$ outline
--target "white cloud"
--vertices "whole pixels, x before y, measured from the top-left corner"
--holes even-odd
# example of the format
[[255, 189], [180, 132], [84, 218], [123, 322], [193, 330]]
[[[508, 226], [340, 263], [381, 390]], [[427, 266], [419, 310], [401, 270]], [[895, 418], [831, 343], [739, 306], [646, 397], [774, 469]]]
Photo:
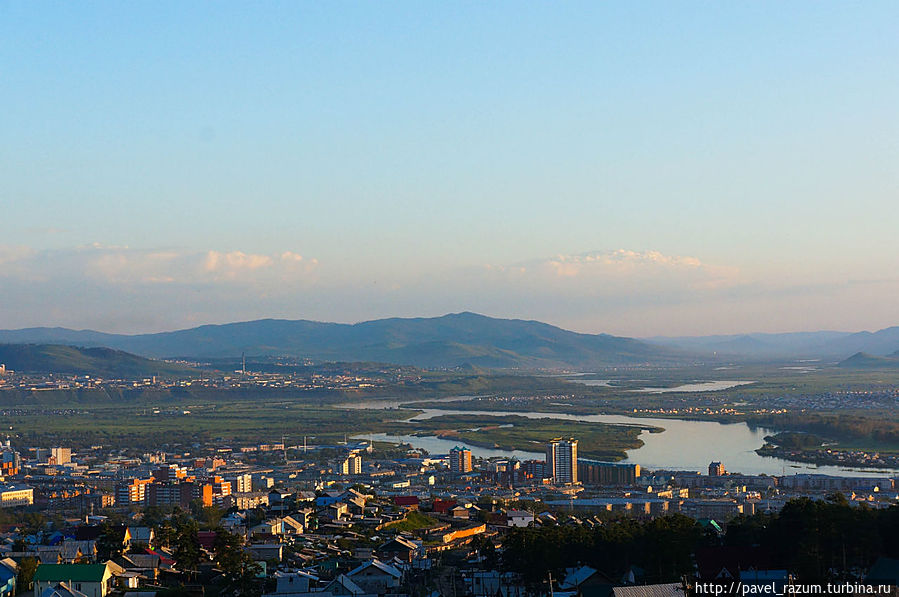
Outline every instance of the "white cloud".
[[741, 283], [740, 272], [734, 267], [706, 263], [693, 256], [667, 255], [658, 251], [637, 251], [626, 249], [608, 250], [569, 255], [558, 255], [544, 259], [506, 266], [487, 265], [488, 272], [498, 272], [513, 280], [522, 281], [531, 280], [536, 283], [588, 287], [592, 285], [614, 284], [616, 288], [627, 290], [636, 285], [680, 285], [686, 288], [711, 289], [727, 287]]
[[204, 271], [233, 278], [242, 272], [258, 270], [271, 267], [274, 262], [273, 258], [267, 255], [253, 254], [248, 254], [241, 251], [233, 251], [225, 253], [213, 250], [207, 252], [204, 262]]
[[218, 251], [192, 252], [167, 249], [138, 249], [94, 243], [89, 245], [67, 249], [38, 251], [24, 247], [0, 247], [0, 275], [31, 281], [65, 279], [92, 280], [96, 283], [126, 286], [141, 284], [174, 284], [191, 285], [217, 283], [239, 284], [243, 282], [264, 284], [267, 278], [280, 283], [293, 281], [300, 282], [315, 269], [318, 263], [316, 259], [305, 259], [296, 252], [286, 251], [273, 255], [247, 253], [242, 251]]
[[303, 256], [293, 252], [289, 251], [284, 251], [280, 256], [281, 261], [294, 262], [303, 262]]
[[0, 266], [10, 264], [24, 260], [36, 254], [35, 250], [28, 247], [18, 246], [0, 245]]

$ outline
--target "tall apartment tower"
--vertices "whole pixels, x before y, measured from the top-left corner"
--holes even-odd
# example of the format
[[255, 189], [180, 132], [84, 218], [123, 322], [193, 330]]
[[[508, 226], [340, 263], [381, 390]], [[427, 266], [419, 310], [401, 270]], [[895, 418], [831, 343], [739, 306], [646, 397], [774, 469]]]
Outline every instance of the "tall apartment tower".
[[71, 462], [71, 449], [59, 447], [60, 448], [51, 448], [51, 457], [55, 460], [55, 464], [60, 465], [67, 464]]
[[464, 473], [472, 471], [472, 455], [470, 450], [457, 446], [450, 450], [449, 457], [449, 464], [451, 472], [456, 473]]
[[362, 458], [357, 453], [352, 452], [343, 460], [339, 462], [339, 472], [343, 475], [360, 475], [362, 472]]
[[552, 478], [555, 484], [573, 484], [578, 482], [577, 467], [577, 440], [573, 438], [565, 439], [557, 438], [550, 441], [546, 448], [546, 462], [545, 473]]
[[231, 488], [233, 493], [243, 493], [252, 492], [253, 489], [252, 484], [252, 475], [248, 473], [239, 473], [225, 478], [231, 482]]
[[715, 461], [710, 463], [708, 471], [709, 476], [724, 476], [726, 473], [724, 465], [721, 462]]

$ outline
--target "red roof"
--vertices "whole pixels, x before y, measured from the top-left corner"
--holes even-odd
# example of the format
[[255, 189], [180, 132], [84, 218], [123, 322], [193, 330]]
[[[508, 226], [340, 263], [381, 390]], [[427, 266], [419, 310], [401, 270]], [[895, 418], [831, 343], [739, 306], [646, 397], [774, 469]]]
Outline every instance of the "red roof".
[[197, 534], [197, 538], [200, 545], [209, 550], [213, 549], [215, 541], [217, 534], [215, 531], [199, 531]]
[[174, 565], [174, 560], [168, 557], [162, 553], [148, 548], [143, 549], [147, 554], [159, 556], [161, 562], [168, 565]]
[[433, 511], [440, 513], [445, 513], [457, 505], [457, 501], [450, 499], [445, 500], [441, 499], [435, 499], [433, 505]]
[[416, 496], [395, 496], [393, 499], [395, 505], [408, 506], [419, 505], [419, 498]]

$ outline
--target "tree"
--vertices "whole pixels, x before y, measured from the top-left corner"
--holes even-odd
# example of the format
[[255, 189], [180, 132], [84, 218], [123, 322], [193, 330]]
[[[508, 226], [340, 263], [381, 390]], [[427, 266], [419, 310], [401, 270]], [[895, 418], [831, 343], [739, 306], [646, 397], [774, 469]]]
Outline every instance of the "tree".
[[18, 562], [18, 570], [16, 584], [17, 590], [17, 594], [21, 594], [31, 591], [32, 587], [31, 587], [38, 564], [36, 558], [27, 557], [29, 558], [24, 558]]
[[200, 561], [201, 551], [198, 536], [198, 527], [196, 522], [187, 518], [182, 518], [175, 521], [174, 552], [174, 558], [179, 569], [192, 575], [197, 570]]
[[98, 558], [102, 561], [113, 559], [119, 556], [123, 553], [123, 544], [125, 527], [113, 524], [108, 521], [104, 521], [101, 525], [100, 533], [97, 539], [96, 544]]
[[237, 535], [228, 532], [222, 529], [217, 529], [214, 545], [216, 566], [222, 571], [224, 581], [221, 593], [241, 597], [247, 597], [261, 594], [260, 586], [257, 577], [262, 568], [249, 555], [243, 548], [243, 540]]

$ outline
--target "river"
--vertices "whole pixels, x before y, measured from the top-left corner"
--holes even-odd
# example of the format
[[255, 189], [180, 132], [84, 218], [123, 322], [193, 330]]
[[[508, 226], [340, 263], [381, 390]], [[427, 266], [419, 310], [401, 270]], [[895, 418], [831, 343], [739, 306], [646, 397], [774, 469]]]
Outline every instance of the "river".
[[[574, 415], [561, 413], [522, 411], [481, 411], [451, 409], [448, 404], [447, 408], [430, 408], [409, 419], [411, 427], [415, 421], [442, 415], [465, 414], [475, 415], [514, 416], [615, 424], [662, 427], [666, 430], [661, 433], [642, 432], [639, 437], [645, 443], [642, 447], [629, 451], [624, 463], [636, 463], [649, 470], [670, 470], [707, 471], [710, 461], [721, 461], [729, 472], [776, 475], [803, 473], [814, 473], [841, 476], [881, 476], [894, 475], [896, 471], [796, 463], [782, 459], [759, 456], [755, 451], [764, 444], [764, 436], [774, 434], [771, 430], [759, 428], [752, 429], [744, 423], [721, 424], [716, 422], [636, 417], [617, 415]], [[543, 459], [543, 452], [507, 451], [470, 445], [460, 441], [427, 436], [374, 434], [358, 436], [354, 438], [408, 443], [434, 454], [444, 454], [457, 445], [469, 447], [475, 457], [515, 457], [519, 459]], [[397, 408], [414, 401], [367, 401], [346, 405], [354, 408], [371, 408], [376, 409]], [[450, 403], [471, 397], [457, 397], [428, 401]]]

